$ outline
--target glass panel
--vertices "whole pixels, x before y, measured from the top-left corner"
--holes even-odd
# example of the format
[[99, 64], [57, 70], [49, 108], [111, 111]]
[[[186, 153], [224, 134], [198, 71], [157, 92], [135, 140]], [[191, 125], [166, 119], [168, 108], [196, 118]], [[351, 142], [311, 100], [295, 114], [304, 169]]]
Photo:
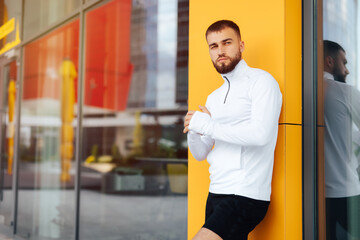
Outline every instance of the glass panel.
[[1, 137], [0, 144], [1, 142], [0, 150], [1, 154], [0, 163], [0, 224], [4, 224], [10, 227], [12, 223], [13, 199], [12, 185], [13, 172], [14, 150], [15, 124], [15, 106], [16, 92], [17, 70], [16, 61], [13, 61], [4, 68], [4, 76], [2, 84], [1, 115]]
[[24, 73], [21, 116], [19, 151], [20, 156], [19, 163], [18, 219], [17, 225], [19, 234], [31, 239], [74, 239], [75, 213], [75, 197], [74, 186], [75, 164], [74, 160], [75, 144], [75, 132], [76, 120], [75, 111], [76, 107], [79, 40], [79, 19], [58, 28], [45, 36], [29, 44], [24, 47]]
[[25, 40], [34, 35], [45, 29], [52, 24], [53, 24], [62, 19], [73, 12], [80, 6], [81, 2], [78, 0], [25, 0], [24, 11], [24, 38]]
[[85, 46], [85, 69], [81, 182], [80, 239], [186, 239], [187, 235], [187, 147], [186, 136], [182, 133], [184, 116], [187, 110], [187, 64], [188, 28], [188, 1], [166, 0], [152, 0], [136, 1], [112, 0], [86, 13]]
[[326, 226], [326, 239], [360, 239], [360, 142], [360, 93], [359, 66], [360, 62], [359, 41], [359, 14], [360, 6], [356, 0], [323, 0], [323, 67], [323, 98], [325, 131], [324, 136], [325, 182]]

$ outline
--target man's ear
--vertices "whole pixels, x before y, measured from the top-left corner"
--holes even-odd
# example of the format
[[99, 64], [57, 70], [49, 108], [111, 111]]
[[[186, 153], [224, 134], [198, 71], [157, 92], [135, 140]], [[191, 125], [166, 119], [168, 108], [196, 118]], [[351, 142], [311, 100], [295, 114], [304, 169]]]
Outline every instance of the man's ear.
[[244, 41], [242, 41], [240, 40], [239, 46], [241, 54], [245, 49], [245, 45]]
[[333, 68], [334, 66], [335, 61], [334, 60], [331, 56], [327, 56], [325, 59], [325, 63], [329, 68]]

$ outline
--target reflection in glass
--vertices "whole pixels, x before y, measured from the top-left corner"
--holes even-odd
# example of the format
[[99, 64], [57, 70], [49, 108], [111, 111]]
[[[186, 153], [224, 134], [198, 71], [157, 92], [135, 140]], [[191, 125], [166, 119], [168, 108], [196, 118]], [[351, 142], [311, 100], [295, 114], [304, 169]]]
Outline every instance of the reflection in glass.
[[5, 66], [4, 71], [4, 80], [1, 87], [2, 92], [1, 107], [1, 131], [0, 129], [1, 137], [0, 142], [1, 144], [0, 149], [1, 153], [0, 162], [0, 215], [3, 220], [1, 223], [11, 227], [12, 215], [12, 207], [13, 199], [12, 190], [13, 184], [12, 177], [13, 179], [14, 149], [15, 123], [15, 106], [16, 92], [17, 70], [16, 61], [12, 61], [9, 65]]
[[74, 177], [75, 173], [74, 154], [75, 145], [74, 128], [76, 121], [74, 117], [77, 79], [79, 42], [79, 19], [58, 28], [45, 36], [29, 44], [24, 47], [24, 72], [19, 145], [19, 180], [17, 229], [21, 236], [32, 239], [74, 239], [75, 214], [75, 206]]
[[187, 41], [188, 15], [188, 1], [166, 0], [146, 1], [114, 0], [89, 11], [85, 16], [86, 25], [85, 34], [85, 60], [82, 156], [81, 160], [80, 239], [104, 239], [116, 236], [119, 239], [186, 239], [187, 201], [187, 149], [186, 136], [182, 133], [183, 117], [187, 110], [187, 86], [182, 86], [181, 90], [177, 89], [180, 84], [187, 85]]
[[326, 238], [330, 240], [337, 239], [341, 240], [360, 239], [360, 126], [360, 115], [359, 68], [359, 56], [358, 48], [359, 34], [356, 27], [358, 22], [357, 17], [359, 6], [356, 1], [345, 0], [341, 1], [331, 0], [324, 0], [324, 22], [324, 56], [323, 60], [324, 76], [323, 84], [324, 92], [324, 108], [325, 130], [324, 142], [325, 166], [326, 223]]
[[[24, 38], [25, 40], [37, 33], [45, 29], [51, 25], [61, 20], [73, 12], [80, 7], [81, 2], [78, 0], [24, 0]], [[8, 1], [14, 1], [10, 0]]]

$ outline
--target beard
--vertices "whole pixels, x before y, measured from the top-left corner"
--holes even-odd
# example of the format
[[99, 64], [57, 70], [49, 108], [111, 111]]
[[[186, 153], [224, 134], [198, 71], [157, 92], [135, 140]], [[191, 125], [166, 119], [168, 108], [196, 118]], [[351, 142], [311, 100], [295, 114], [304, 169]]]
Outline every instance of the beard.
[[[213, 62], [213, 64], [218, 73], [223, 74], [225, 74], [231, 72], [236, 66], [240, 61], [242, 57], [242, 53], [239, 51], [234, 58], [230, 58], [229, 56], [230, 63], [227, 64], [227, 65], [224, 63], [217, 64], [216, 62]], [[223, 57], [227, 57], [223, 54], [221, 55], [219, 55], [218, 58]]]
[[334, 71], [334, 80], [335, 80], [339, 82], [346, 83], [346, 75], [342, 74], [340, 70], [336, 68]]

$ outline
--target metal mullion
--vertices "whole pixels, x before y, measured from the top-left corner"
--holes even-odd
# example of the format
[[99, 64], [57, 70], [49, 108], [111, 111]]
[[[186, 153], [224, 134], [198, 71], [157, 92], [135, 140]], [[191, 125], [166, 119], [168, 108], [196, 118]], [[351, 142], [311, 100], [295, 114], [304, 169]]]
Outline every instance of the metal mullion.
[[[16, 97], [16, 111], [15, 128], [14, 151], [14, 158], [13, 163], [14, 161], [13, 172], [13, 187], [12, 185], [13, 193], [13, 208], [12, 212], [13, 216], [12, 215], [13, 234], [15, 235], [17, 232], [17, 226], [18, 204], [18, 192], [19, 170], [19, 145], [20, 131], [21, 115], [20, 117], [21, 111], [21, 100], [22, 96], [23, 76], [24, 72], [23, 67], [24, 66], [23, 61], [23, 47], [21, 42], [20, 46], [16, 46], [20, 49], [20, 54], [19, 59], [17, 59], [17, 71], [17, 85], [18, 85]], [[22, 39], [24, 35], [24, 16], [25, 0], [21, 0], [21, 25], [22, 25], [20, 33], [20, 39]]]
[[302, 95], [303, 103], [303, 136], [303, 167], [302, 165], [303, 179], [303, 239], [310, 240], [318, 239], [318, 233], [317, 229], [318, 225], [317, 200], [317, 130], [316, 126], [317, 122], [317, 66], [317, 54], [316, 50], [317, 42], [317, 28], [316, 24], [317, 18], [317, 0], [303, 0], [302, 8], [303, 24], [302, 34], [303, 36], [303, 46], [302, 44], [303, 58], [302, 64], [303, 70], [303, 91]]
[[19, 155], [20, 157], [19, 148], [20, 129], [21, 119], [21, 104], [23, 80], [23, 71], [24, 73], [23, 66], [24, 66], [23, 61], [23, 47], [20, 50], [20, 56], [16, 63], [20, 63], [17, 67], [17, 74], [18, 74], [16, 102], [16, 111], [15, 130], [14, 153], [14, 162], [13, 160], [14, 165], [13, 170], [14, 168], [13, 181], [13, 203], [14, 201], [13, 210], [13, 234], [15, 235], [17, 232], [17, 222], [18, 200], [18, 184], [19, 176], [18, 178], [19, 170]]
[[[4, 148], [3, 150], [3, 132], [5, 129], [4, 125], [6, 121], [3, 119], [5, 118], [4, 116], [7, 112], [4, 107], [4, 105], [5, 97], [1, 96], [2, 98], [0, 101], [1, 106], [0, 107], [0, 155], [0, 200], [2, 203], [3, 199], [3, 190], [4, 182], [3, 184], [4, 179], [3, 162], [3, 156], [2, 156]], [[6, 76], [8, 71], [6, 67], [4, 67], [2, 73], [1, 71], [2, 75], [3, 78], [1, 83], [0, 84], [2, 85], [0, 89], [3, 93], [5, 91], [6, 87], [5, 82]], [[3, 65], [3, 66], [7, 66], [7, 63]]]
[[82, 112], [83, 108], [83, 96], [84, 66], [84, 50], [85, 40], [84, 36], [85, 28], [85, 20], [84, 15], [83, 4], [82, 6], [79, 18], [80, 22], [79, 31], [79, 64], [78, 83], [77, 112], [77, 117], [76, 140], [76, 149], [75, 160], [76, 166], [75, 173], [76, 171], [75, 178], [75, 234], [74, 239], [77, 240], [79, 239], [80, 227], [80, 201], [81, 179], [81, 169], [82, 147], [82, 122], [83, 116]]

